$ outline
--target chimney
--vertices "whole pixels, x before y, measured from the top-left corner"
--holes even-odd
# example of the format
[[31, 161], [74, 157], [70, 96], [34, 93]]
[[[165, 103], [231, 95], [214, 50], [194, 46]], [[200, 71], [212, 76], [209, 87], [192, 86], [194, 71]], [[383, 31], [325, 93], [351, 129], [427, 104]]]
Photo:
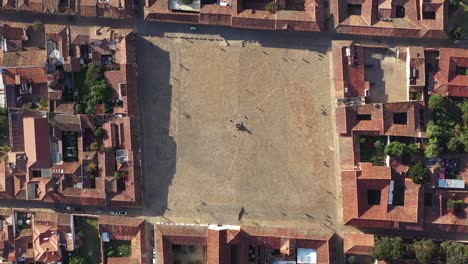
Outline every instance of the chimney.
[[16, 85], [20, 85], [21, 83], [21, 76], [19, 75], [15, 75], [15, 83]]

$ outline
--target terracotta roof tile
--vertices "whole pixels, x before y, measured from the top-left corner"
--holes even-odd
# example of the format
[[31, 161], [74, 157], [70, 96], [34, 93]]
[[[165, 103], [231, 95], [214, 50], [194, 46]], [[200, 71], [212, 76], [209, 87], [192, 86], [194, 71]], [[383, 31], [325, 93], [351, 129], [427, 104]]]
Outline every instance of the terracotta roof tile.
[[[340, 0], [331, 2], [331, 11], [334, 16], [336, 30], [340, 33], [344, 33], [381, 36], [410, 37], [447, 38], [446, 26], [447, 28], [447, 11], [448, 7], [446, 2], [425, 2], [421, 5], [417, 0], [412, 0], [401, 3], [405, 10], [405, 16], [401, 18], [396, 16], [396, 11], [397, 5], [390, 1], [386, 1], [370, 0], [362, 2], [358, 2], [350, 0]], [[361, 4], [360, 14], [348, 15], [348, 4]], [[435, 19], [423, 19], [421, 7], [425, 10], [434, 10]]]
[[434, 78], [437, 82], [434, 86], [434, 91], [431, 93], [438, 93], [444, 96], [451, 96], [468, 97], [468, 76], [457, 74], [457, 67], [468, 67], [468, 50], [462, 49], [445, 48], [441, 48], [440, 51], [439, 67], [439, 71], [435, 74]]
[[345, 233], [344, 236], [344, 250], [345, 254], [346, 254], [369, 255], [374, 245], [374, 235], [370, 234], [359, 234]]
[[45, 59], [47, 55], [46, 50], [26, 50], [28, 51], [10, 52], [3, 52], [3, 57], [0, 62], [1, 66], [5, 68], [8, 67], [43, 67], [45, 64]]

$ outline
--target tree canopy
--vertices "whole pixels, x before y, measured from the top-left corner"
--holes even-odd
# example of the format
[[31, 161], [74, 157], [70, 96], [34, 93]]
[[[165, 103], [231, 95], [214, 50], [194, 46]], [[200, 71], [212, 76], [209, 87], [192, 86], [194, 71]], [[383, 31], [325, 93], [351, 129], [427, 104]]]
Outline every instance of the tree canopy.
[[417, 146], [414, 144], [407, 144], [396, 141], [391, 141], [385, 148], [385, 154], [388, 155], [392, 157], [398, 157], [400, 158], [406, 155], [412, 154], [416, 152], [417, 152]]
[[442, 154], [448, 152], [462, 153], [468, 151], [468, 101], [454, 101], [449, 98], [445, 98], [439, 95], [434, 95], [429, 98], [429, 108], [433, 110], [433, 121], [428, 124], [426, 131], [429, 139], [425, 146], [425, 154], [426, 158], [437, 158]]
[[8, 109], [6, 108], [0, 107], [0, 142], [1, 144], [5, 144], [9, 143], [9, 126], [8, 113]]
[[101, 67], [94, 66], [93, 64], [87, 64], [83, 66], [81, 73], [77, 74], [76, 91], [76, 96], [79, 103], [74, 110], [78, 112], [83, 111], [87, 114], [95, 114], [95, 108], [97, 103], [103, 103], [105, 107], [108, 104], [107, 99], [110, 92], [110, 88], [107, 82], [104, 77], [103, 70]]
[[376, 239], [375, 244], [371, 252], [371, 256], [378, 260], [398, 260], [403, 258], [405, 248], [404, 247], [402, 238], [398, 237], [393, 238], [389, 237], [381, 237]]
[[278, 6], [276, 2], [275, 1], [271, 1], [266, 5], [265, 10], [270, 12], [271, 13], [276, 13], [277, 9], [278, 11]]
[[414, 242], [413, 247], [415, 252], [416, 258], [421, 264], [428, 264], [433, 260], [436, 258], [438, 251], [438, 245], [433, 242], [432, 240], [428, 239], [423, 239], [425, 240], [421, 240]]
[[424, 161], [418, 161], [412, 166], [410, 168], [408, 172], [408, 176], [412, 179], [414, 183], [421, 184], [423, 184], [427, 179], [430, 172], [428, 168], [426, 168], [423, 162]]
[[72, 264], [86, 264], [86, 261], [84, 257], [78, 256], [73, 256], [69, 259], [69, 263]]
[[448, 199], [447, 202], [447, 208], [452, 209], [455, 211], [460, 211], [462, 208], [464, 204], [464, 201], [462, 200], [452, 199]]
[[451, 264], [468, 263], [468, 245], [453, 241], [445, 241], [440, 245], [445, 256], [445, 263], [447, 264]]

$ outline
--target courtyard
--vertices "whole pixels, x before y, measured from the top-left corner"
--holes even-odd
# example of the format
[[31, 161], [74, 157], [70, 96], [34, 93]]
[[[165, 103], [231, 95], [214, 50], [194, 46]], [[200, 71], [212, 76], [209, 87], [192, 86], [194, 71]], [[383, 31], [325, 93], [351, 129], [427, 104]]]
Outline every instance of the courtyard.
[[390, 49], [374, 48], [367, 48], [365, 51], [365, 63], [368, 67], [365, 71], [365, 79], [369, 81], [371, 85], [368, 101], [370, 103], [386, 103], [406, 101], [408, 96], [406, 80], [406, 65], [404, 60], [396, 58], [396, 53]]
[[[341, 220], [341, 203], [336, 184], [333, 117], [331, 102], [328, 48], [318, 47], [263, 47], [257, 43], [236, 44], [219, 41], [159, 37], [139, 37], [137, 49], [145, 51], [146, 56], [138, 57], [138, 63], [145, 66], [139, 69], [140, 104], [142, 135], [144, 206], [147, 215], [162, 215], [167, 220], [190, 223], [215, 223], [232, 224], [247, 223], [266, 224], [269, 220], [281, 225], [317, 224], [327, 231], [336, 228]], [[238, 130], [235, 124], [242, 124], [242, 129]]]

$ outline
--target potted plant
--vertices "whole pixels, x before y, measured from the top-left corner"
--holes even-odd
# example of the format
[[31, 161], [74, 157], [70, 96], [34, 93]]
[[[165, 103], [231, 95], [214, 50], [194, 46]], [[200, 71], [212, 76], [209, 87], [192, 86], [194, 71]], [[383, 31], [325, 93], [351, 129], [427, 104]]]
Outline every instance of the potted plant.
[[447, 202], [447, 209], [449, 213], [454, 214], [461, 211], [464, 204], [464, 201], [459, 199], [448, 199]]

